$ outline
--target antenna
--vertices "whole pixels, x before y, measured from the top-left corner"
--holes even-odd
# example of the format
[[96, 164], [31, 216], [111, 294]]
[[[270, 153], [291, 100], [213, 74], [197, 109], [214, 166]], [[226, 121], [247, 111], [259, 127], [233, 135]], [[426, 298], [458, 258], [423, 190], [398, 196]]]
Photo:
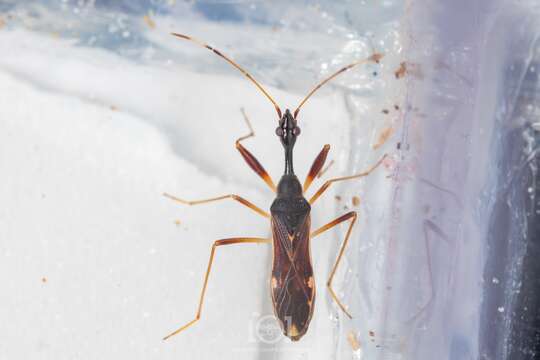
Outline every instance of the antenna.
[[279, 119], [281, 119], [282, 115], [281, 109], [279, 107], [272, 97], [269, 94], [250, 74], [230, 58], [220, 52], [220, 51], [205, 43], [189, 36], [177, 33], [170, 33], [173, 35], [180, 38], [191, 41], [207, 49], [212, 51], [219, 56], [236, 68], [246, 76], [249, 80], [253, 82], [262, 93], [271, 101], [275, 108], [277, 112]]
[[321, 82], [311, 90], [308, 94], [300, 103], [294, 112], [293, 117], [296, 119], [298, 112], [299, 114], [300, 109], [309, 98], [319, 89], [324, 85], [337, 76], [342, 73], [358, 65], [369, 62], [373, 62], [378, 63], [383, 56], [384, 55], [379, 53], [375, 53], [366, 59], [359, 60], [348, 65], [342, 68]]

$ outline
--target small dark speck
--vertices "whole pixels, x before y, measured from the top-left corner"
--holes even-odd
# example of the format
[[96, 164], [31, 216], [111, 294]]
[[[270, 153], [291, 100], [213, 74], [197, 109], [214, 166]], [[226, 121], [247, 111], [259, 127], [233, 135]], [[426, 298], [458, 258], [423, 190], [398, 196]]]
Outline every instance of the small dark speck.
[[409, 148], [409, 144], [406, 144], [404, 147], [403, 144], [400, 142], [398, 142], [397, 145], [397, 149], [401, 149], [403, 148], [404, 150], [408, 150]]
[[389, 114], [389, 110], [385, 109], [384, 110], [383, 108], [382, 113], [387, 114]]
[[375, 70], [373, 73], [373, 76], [377, 76], [378, 74]]

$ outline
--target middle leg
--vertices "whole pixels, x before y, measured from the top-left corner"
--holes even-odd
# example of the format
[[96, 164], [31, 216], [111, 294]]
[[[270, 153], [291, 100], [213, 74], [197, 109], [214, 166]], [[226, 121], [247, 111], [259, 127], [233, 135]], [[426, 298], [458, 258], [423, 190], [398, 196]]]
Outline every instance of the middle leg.
[[179, 198], [164, 192], [163, 196], [180, 203], [191, 206], [196, 205], [218, 201], [226, 199], [231, 199], [236, 201], [249, 208], [264, 217], [269, 218], [269, 214], [255, 205], [249, 201], [239, 196], [234, 194], [230, 194], [212, 198], [200, 200], [190, 201]]
[[383, 161], [387, 156], [386, 153], [378, 162], [366, 171], [355, 175], [348, 176], [330, 179], [323, 184], [313, 196], [309, 199], [309, 203], [312, 204], [327, 190], [332, 183], [342, 181], [355, 179], [367, 176], [379, 166], [380, 166]]

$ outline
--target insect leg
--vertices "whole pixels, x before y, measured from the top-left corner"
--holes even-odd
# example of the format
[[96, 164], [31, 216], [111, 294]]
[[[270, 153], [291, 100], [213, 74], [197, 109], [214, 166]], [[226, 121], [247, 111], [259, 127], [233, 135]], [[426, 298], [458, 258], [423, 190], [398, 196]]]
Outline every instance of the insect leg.
[[234, 194], [230, 194], [217, 197], [200, 200], [190, 201], [185, 200], [174, 196], [167, 193], [162, 194], [168, 198], [180, 203], [188, 205], [196, 205], [213, 202], [226, 199], [231, 199], [236, 201], [249, 208], [264, 217], [269, 218], [269, 214], [255, 205], [249, 201], [239, 196]]
[[248, 126], [250, 133], [237, 139], [235, 143], [237, 149], [240, 153], [248, 165], [257, 175], [263, 179], [266, 183], [275, 193], [276, 187], [273, 181], [267, 172], [264, 168], [259, 162], [240, 142], [246, 139], [255, 136], [255, 134], [250, 123], [249, 119], [246, 114], [243, 108], [240, 109], [242, 113], [245, 121]]
[[332, 287], [332, 281], [340, 262], [342, 258], [346, 247], [348, 243], [349, 238], [357, 218], [357, 214], [355, 211], [351, 211], [337, 218], [329, 223], [314, 231], [311, 235], [312, 239], [313, 238], [328, 230], [345, 221], [351, 220], [344, 240], [342, 244], [335, 262], [327, 282], [327, 287], [333, 299], [345, 314], [350, 318], [353, 318], [337, 297]]
[[417, 313], [405, 322], [408, 323], [412, 322], [415, 320], [427, 309], [430, 307], [436, 295], [434, 288], [433, 281], [433, 277], [431, 255], [430, 238], [428, 232], [430, 231], [436, 234], [440, 237], [446, 242], [449, 243], [449, 239], [437, 225], [429, 220], [423, 220], [423, 227], [425, 247], [427, 262], [428, 279], [429, 283], [430, 293], [429, 297], [425, 304], [421, 307]]
[[303, 187], [303, 191], [306, 192], [309, 187], [314, 179], [320, 172], [326, 160], [327, 155], [330, 149], [330, 145], [326, 144], [320, 152], [315, 159], [305, 180]]
[[326, 167], [322, 169], [316, 177], [319, 178], [320, 178], [334, 165], [335, 161], [333, 160], [331, 160]]
[[349, 176], [334, 178], [326, 181], [318, 190], [309, 200], [309, 203], [312, 204], [325, 192], [332, 183], [342, 181], [355, 179], [367, 176], [379, 166], [387, 156], [386, 153], [378, 162], [366, 171], [361, 173]]
[[263, 243], [270, 243], [270, 239], [256, 238], [243, 238], [232, 238], [217, 240], [214, 243], [212, 247], [208, 264], [206, 273], [204, 279], [203, 287], [200, 296], [198, 308], [196, 313], [195, 318], [168, 335], [163, 338], [163, 341], [183, 331], [195, 323], [200, 319], [204, 298], [212, 265], [216, 248], [219, 246], [246, 243], [254, 243], [258, 244]]

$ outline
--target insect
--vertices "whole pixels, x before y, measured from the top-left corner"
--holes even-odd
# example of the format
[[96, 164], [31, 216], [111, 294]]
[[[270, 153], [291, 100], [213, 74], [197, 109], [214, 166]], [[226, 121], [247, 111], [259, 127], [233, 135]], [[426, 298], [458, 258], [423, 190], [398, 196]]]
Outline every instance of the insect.
[[368, 175], [384, 161], [385, 155], [374, 165], [366, 171], [353, 175], [329, 179], [307, 200], [305, 195], [315, 177], [321, 172], [330, 149], [330, 145], [325, 145], [315, 159], [302, 186], [295, 174], [293, 164], [293, 150], [300, 131], [298, 124], [298, 114], [301, 108], [312, 95], [325, 84], [340, 74], [357, 65], [370, 62], [378, 63], [383, 55], [375, 53], [368, 58], [354, 62], [342, 68], [315, 86], [301, 102], [293, 113], [287, 108], [284, 113], [265, 89], [244, 69], [218, 50], [194, 38], [173, 32], [174, 36], [191, 41], [214, 52], [241, 72], [266, 96], [274, 106], [278, 116], [278, 125], [275, 132], [283, 147], [285, 155], [285, 170], [277, 186], [255, 156], [242, 145], [242, 141], [255, 135], [245, 112], [241, 111], [250, 130], [248, 135], [238, 138], [234, 144], [247, 164], [276, 194], [269, 213], [236, 194], [230, 194], [202, 200], [189, 201], [164, 193], [165, 196], [182, 204], [197, 205], [228, 199], [234, 200], [252, 210], [259, 215], [270, 219], [272, 238], [240, 237], [216, 240], [212, 246], [197, 310], [194, 319], [190, 321], [165, 337], [167, 339], [187, 329], [200, 319], [205, 295], [216, 249], [225, 246], [239, 244], [273, 244], [273, 259], [270, 282], [270, 291], [275, 315], [279, 322], [284, 335], [296, 342], [306, 333], [313, 314], [316, 290], [310, 254], [310, 240], [315, 237], [343, 222], [349, 221], [348, 229], [326, 284], [331, 297], [339, 307], [347, 316], [351, 316], [332, 288], [332, 281], [343, 255], [357, 217], [356, 211], [349, 212], [311, 232], [310, 208], [328, 188], [335, 182], [357, 179]]

